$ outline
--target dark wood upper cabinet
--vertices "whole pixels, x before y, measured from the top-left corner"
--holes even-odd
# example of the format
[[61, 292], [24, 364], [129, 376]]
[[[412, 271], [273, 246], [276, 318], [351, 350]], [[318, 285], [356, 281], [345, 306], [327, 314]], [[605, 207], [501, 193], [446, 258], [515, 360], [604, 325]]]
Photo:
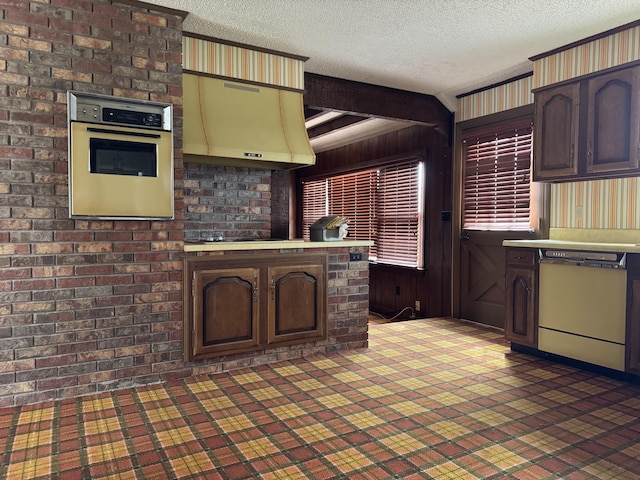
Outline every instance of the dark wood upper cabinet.
[[638, 170], [640, 160], [640, 67], [632, 69], [627, 69], [599, 76], [588, 80], [587, 84], [588, 100], [587, 108], [588, 112], [587, 131], [587, 156], [586, 169], [587, 173], [594, 173], [624, 170]]
[[621, 177], [640, 174], [640, 66], [618, 69], [556, 86], [535, 91], [534, 160], [534, 181], [570, 181], [584, 179]]
[[536, 94], [535, 101], [534, 152], [534, 180], [540, 180], [559, 177], [578, 175], [579, 135], [580, 91], [579, 84], [575, 83], [542, 91]]

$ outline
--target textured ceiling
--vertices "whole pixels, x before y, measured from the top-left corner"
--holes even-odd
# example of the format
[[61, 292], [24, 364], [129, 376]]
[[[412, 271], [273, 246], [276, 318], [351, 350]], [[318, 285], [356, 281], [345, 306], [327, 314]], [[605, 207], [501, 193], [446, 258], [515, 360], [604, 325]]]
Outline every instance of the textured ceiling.
[[434, 95], [453, 111], [456, 105], [455, 96], [533, 70], [529, 57], [640, 19], [640, 0], [146, 0], [147, 2], [190, 12], [184, 23], [185, 31], [309, 57], [304, 70], [313, 73]]

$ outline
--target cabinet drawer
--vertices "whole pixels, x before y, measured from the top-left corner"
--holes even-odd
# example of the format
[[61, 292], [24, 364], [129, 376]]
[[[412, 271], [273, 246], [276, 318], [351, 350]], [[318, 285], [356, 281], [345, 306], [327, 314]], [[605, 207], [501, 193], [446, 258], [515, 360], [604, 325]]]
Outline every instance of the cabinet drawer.
[[528, 248], [508, 248], [506, 254], [506, 261], [508, 265], [519, 265], [524, 266], [535, 267], [537, 260], [537, 250]]

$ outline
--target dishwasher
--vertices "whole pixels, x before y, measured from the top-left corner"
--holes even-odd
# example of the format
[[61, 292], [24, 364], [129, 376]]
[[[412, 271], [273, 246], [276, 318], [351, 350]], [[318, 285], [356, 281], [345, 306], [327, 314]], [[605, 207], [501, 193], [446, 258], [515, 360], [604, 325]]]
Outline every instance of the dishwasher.
[[627, 286], [626, 253], [539, 249], [539, 311], [538, 350], [621, 371], [625, 369], [626, 284]]

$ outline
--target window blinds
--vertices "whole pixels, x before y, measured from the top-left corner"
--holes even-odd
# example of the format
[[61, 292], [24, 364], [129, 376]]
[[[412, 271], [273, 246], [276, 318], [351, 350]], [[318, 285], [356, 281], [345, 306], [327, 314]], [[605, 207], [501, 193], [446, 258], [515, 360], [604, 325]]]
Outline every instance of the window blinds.
[[493, 132], [463, 137], [465, 156], [464, 206], [463, 228], [468, 229], [505, 231], [526, 230], [530, 229], [530, 174], [532, 147], [532, 130], [530, 122], [522, 122], [511, 124]]
[[422, 163], [416, 159], [401, 163], [329, 177], [324, 179], [303, 182], [303, 237], [309, 239], [309, 226], [323, 215], [341, 215], [349, 218], [349, 233], [347, 238], [362, 240], [374, 240], [374, 246], [370, 248], [369, 257], [372, 261], [415, 267], [422, 267], [422, 209], [423, 197], [422, 192], [424, 183]]

